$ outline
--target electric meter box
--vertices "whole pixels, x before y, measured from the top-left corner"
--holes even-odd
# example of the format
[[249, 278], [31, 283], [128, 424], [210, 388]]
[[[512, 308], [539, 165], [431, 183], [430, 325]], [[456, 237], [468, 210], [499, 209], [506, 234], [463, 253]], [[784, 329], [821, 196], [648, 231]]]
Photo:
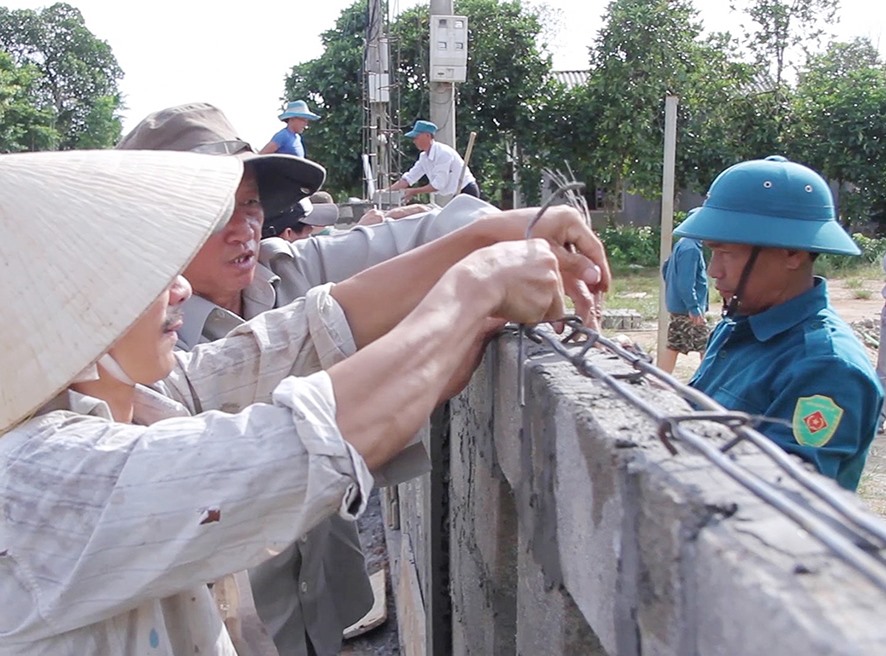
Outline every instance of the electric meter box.
[[468, 35], [468, 22], [466, 16], [440, 15], [431, 15], [430, 42], [430, 82], [465, 82], [466, 78]]

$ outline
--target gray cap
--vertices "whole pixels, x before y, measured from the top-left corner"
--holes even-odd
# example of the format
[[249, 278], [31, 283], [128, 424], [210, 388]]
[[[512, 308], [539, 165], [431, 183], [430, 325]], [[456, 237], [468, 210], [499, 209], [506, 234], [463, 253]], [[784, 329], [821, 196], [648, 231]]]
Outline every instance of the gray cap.
[[161, 110], [151, 114], [143, 120], [117, 144], [116, 149], [190, 151], [199, 153], [238, 156], [255, 171], [265, 214], [271, 216], [283, 213], [294, 207], [303, 198], [308, 197], [321, 187], [325, 179], [325, 169], [317, 163], [296, 156], [280, 154], [258, 155], [249, 144], [238, 137], [236, 132], [220, 109], [207, 103], [191, 103]]

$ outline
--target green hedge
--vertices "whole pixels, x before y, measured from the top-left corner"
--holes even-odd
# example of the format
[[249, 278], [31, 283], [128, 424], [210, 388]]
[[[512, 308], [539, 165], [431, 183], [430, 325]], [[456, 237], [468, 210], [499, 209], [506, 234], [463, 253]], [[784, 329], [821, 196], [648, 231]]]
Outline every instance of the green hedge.
[[610, 264], [615, 267], [634, 265], [649, 267], [657, 267], [659, 263], [660, 227], [609, 226], [597, 231], [606, 248]]

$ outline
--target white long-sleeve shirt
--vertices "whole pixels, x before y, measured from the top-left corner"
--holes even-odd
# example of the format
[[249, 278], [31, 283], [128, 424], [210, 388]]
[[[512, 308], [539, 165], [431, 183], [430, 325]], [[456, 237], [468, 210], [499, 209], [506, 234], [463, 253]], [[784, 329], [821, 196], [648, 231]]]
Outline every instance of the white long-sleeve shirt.
[[[324, 287], [285, 307], [262, 314], [226, 338], [182, 355], [162, 394], [137, 387], [136, 424], [113, 423], [105, 403], [67, 390], [35, 416], [0, 436], [0, 600], [0, 655], [132, 654], [236, 654], [261, 653], [248, 644], [252, 628], [238, 615], [236, 594], [228, 594], [221, 612], [206, 584], [215, 581], [216, 592], [237, 591], [228, 575], [256, 564], [285, 547], [333, 512], [352, 519], [361, 513], [373, 481], [362, 459], [342, 438], [335, 422], [335, 401], [330, 380], [324, 372], [300, 379], [282, 376], [327, 367], [354, 350], [344, 313]], [[235, 414], [213, 411], [191, 416], [202, 407], [243, 409]]]
[[[435, 140], [427, 152], [421, 152], [418, 159], [411, 169], [402, 176], [411, 186], [420, 180], [422, 176], [427, 176], [429, 183], [439, 193], [452, 196], [462, 190], [457, 188], [464, 162], [459, 153], [449, 146]], [[465, 167], [465, 172], [462, 181], [461, 188], [476, 181], [469, 167]]]

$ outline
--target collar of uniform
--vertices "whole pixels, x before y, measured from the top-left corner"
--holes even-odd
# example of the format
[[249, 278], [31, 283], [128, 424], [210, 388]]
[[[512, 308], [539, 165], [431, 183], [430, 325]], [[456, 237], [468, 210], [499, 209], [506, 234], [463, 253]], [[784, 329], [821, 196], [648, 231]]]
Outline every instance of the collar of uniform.
[[255, 275], [251, 284], [242, 292], [243, 310], [243, 318], [248, 320], [266, 311], [274, 308], [276, 304], [276, 292], [275, 285], [280, 278], [268, 268], [259, 263], [256, 267]]
[[134, 401], [134, 423], [145, 425], [150, 425], [162, 419], [173, 417], [184, 417], [191, 416], [190, 411], [184, 405], [153, 389], [137, 384]]
[[183, 325], [178, 331], [179, 345], [186, 350], [190, 350], [200, 342], [210, 315], [217, 310], [233, 315], [212, 302], [195, 293], [182, 304], [182, 313]]
[[763, 312], [748, 317], [748, 323], [756, 338], [764, 342], [796, 326], [828, 305], [827, 283], [824, 278], [815, 276], [812, 288], [796, 297], [768, 309]]
[[[252, 318], [265, 311], [275, 307], [276, 296], [275, 283], [280, 279], [271, 270], [258, 263], [252, 283], [242, 293], [243, 311], [244, 317], [242, 318], [201, 296], [194, 294], [182, 304], [183, 325], [179, 331], [179, 345], [185, 350], [190, 350], [202, 341], [207, 332], [207, 325], [211, 317], [217, 325], [226, 326], [224, 333], [236, 327], [244, 321]], [[219, 331], [212, 330], [213, 335]]]
[[[185, 406], [147, 387], [140, 385], [136, 385], [135, 389], [133, 411], [133, 424], [149, 425], [160, 419], [176, 416], [190, 416]], [[57, 410], [67, 410], [81, 415], [98, 417], [113, 421], [109, 406], [104, 400], [81, 393], [69, 388], [62, 392], [40, 410], [38, 414], [43, 414]]]
[[440, 151], [439, 144], [435, 139], [431, 145], [431, 146], [425, 154], [428, 160], [433, 161], [435, 158], [437, 153]]
[[96, 416], [108, 419], [111, 419], [110, 411], [106, 403], [100, 399], [77, 392], [69, 388], [61, 392], [37, 411], [38, 416], [54, 411], [63, 410], [74, 412], [78, 414]]
[[262, 239], [260, 242], [259, 255], [259, 263], [265, 268], [270, 269], [271, 262], [276, 258], [282, 256], [294, 259], [291, 243], [277, 236]]

